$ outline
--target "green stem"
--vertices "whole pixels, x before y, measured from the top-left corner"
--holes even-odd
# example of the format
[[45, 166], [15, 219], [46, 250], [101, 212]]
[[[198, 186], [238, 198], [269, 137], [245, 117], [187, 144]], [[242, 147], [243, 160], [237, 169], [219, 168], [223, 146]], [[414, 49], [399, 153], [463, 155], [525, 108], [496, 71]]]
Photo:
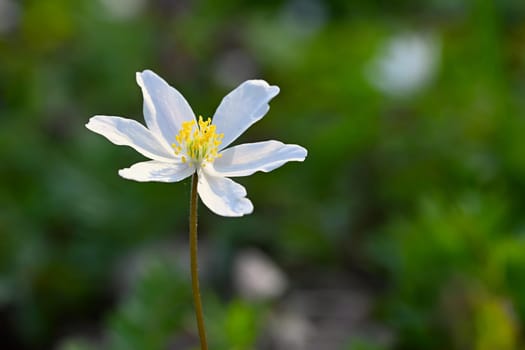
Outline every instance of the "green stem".
[[190, 245], [191, 275], [193, 296], [196, 316], [198, 330], [201, 346], [201, 350], [208, 350], [204, 320], [199, 286], [198, 269], [197, 240], [197, 219], [198, 197], [197, 189], [198, 179], [197, 173], [194, 173], [192, 177], [192, 185], [190, 199], [189, 235]]

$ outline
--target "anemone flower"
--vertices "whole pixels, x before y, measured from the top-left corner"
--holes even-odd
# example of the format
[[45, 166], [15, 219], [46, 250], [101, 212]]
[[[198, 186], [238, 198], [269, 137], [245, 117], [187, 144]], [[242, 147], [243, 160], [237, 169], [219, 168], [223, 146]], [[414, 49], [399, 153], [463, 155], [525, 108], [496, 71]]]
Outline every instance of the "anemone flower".
[[211, 119], [197, 118], [188, 103], [180, 93], [152, 71], [147, 70], [136, 75], [136, 79], [143, 92], [144, 102], [143, 112], [147, 127], [134, 120], [119, 117], [98, 115], [91, 118], [86, 126], [90, 130], [102, 135], [115, 144], [130, 146], [151, 160], [134, 164], [129, 168], [119, 170], [119, 175], [127, 179], [138, 181], [175, 182], [182, 180], [194, 174], [198, 175], [198, 194], [205, 205], [216, 214], [224, 216], [242, 216], [253, 212], [253, 206], [244, 187], [228, 177], [248, 176], [258, 171], [268, 172], [290, 161], [303, 161], [307, 154], [307, 150], [298, 145], [284, 144], [275, 140], [243, 144], [227, 147], [248, 128], [263, 117], [269, 109], [268, 102], [279, 93], [279, 88], [261, 80], [248, 80], [229, 93], [222, 101]]
[[192, 176], [189, 225], [191, 275], [194, 302], [201, 349], [208, 350], [199, 285], [197, 259], [197, 212], [198, 194], [206, 206], [216, 214], [224, 216], [241, 216], [253, 212], [253, 206], [244, 187], [229, 178], [247, 176], [259, 171], [268, 172], [290, 161], [303, 161], [307, 154], [306, 149], [298, 145], [286, 144], [274, 140], [244, 144], [228, 147], [248, 128], [263, 117], [269, 110], [269, 101], [279, 93], [279, 88], [261, 80], [247, 80], [223, 98], [212, 119], [197, 118], [188, 103], [180, 93], [152, 71], [146, 70], [136, 75], [137, 84], [141, 87], [144, 99], [143, 111], [146, 127], [134, 120], [120, 117], [99, 115], [92, 117], [86, 125], [88, 129], [105, 137], [114, 144], [129, 146], [151, 160], [140, 162], [119, 171], [119, 175], [127, 179], [138, 181], [176, 182]]

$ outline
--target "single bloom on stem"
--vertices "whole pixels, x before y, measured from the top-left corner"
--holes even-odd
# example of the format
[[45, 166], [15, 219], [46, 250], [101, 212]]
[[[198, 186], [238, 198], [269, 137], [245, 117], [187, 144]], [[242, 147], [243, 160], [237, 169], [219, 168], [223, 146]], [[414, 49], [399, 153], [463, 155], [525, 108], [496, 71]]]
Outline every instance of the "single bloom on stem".
[[306, 149], [298, 145], [282, 143], [274, 140], [244, 144], [227, 147], [248, 128], [263, 117], [269, 110], [269, 101], [279, 93], [279, 88], [261, 80], [247, 80], [224, 97], [212, 118], [196, 117], [188, 103], [182, 95], [152, 71], [146, 70], [136, 75], [137, 84], [141, 87], [144, 99], [143, 111], [146, 127], [134, 120], [120, 117], [99, 115], [92, 117], [86, 125], [88, 129], [102, 135], [114, 144], [129, 146], [151, 160], [137, 163], [119, 171], [119, 175], [127, 179], [138, 181], [177, 182], [197, 173], [198, 177], [198, 194], [206, 206], [216, 214], [224, 216], [242, 216], [253, 212], [253, 206], [244, 187], [228, 177], [249, 176], [258, 171], [268, 172], [290, 161], [303, 161], [307, 155]]

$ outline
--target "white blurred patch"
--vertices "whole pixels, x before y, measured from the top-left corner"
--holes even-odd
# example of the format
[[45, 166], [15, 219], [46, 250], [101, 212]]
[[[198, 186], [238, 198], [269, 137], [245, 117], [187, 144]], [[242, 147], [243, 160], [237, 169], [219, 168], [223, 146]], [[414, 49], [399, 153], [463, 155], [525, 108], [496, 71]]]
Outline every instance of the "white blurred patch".
[[239, 253], [234, 262], [233, 271], [234, 286], [239, 294], [243, 297], [250, 300], [265, 300], [277, 298], [285, 292], [288, 284], [287, 279], [281, 269], [268, 257], [258, 250], [250, 249]]
[[14, 29], [17, 25], [19, 21], [20, 15], [20, 5], [16, 2], [12, 0], [0, 0], [0, 33], [6, 33]]
[[270, 336], [272, 339], [272, 348], [278, 349], [295, 350], [303, 350], [308, 348], [308, 344], [316, 330], [313, 324], [306, 318], [302, 315], [296, 313], [287, 312], [274, 315], [270, 318], [269, 326]]
[[433, 35], [424, 35], [413, 33], [406, 33], [396, 36], [389, 40], [376, 57], [375, 57], [367, 68], [366, 75], [371, 84], [384, 93], [392, 96], [401, 97], [411, 95], [423, 88], [432, 80], [437, 70], [440, 58], [440, 48], [439, 41]]
[[122, 20], [130, 19], [136, 16], [141, 13], [145, 6], [147, 2], [146, 0], [99, 0], [106, 9], [109, 15], [115, 19]]

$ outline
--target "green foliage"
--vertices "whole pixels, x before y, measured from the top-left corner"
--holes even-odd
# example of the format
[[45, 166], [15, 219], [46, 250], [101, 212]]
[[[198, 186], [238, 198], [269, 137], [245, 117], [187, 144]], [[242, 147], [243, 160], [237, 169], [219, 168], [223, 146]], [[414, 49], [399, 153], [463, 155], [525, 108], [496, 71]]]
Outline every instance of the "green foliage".
[[252, 349], [258, 338], [261, 329], [262, 311], [261, 307], [256, 305], [252, 305], [239, 300], [234, 300], [227, 305], [223, 305], [217, 301], [213, 302], [210, 298], [207, 302], [207, 308], [209, 308], [208, 326], [210, 343], [210, 348], [233, 350], [248, 350]]
[[365, 339], [359, 339], [359, 338], [351, 341], [349, 345], [344, 349], [347, 350], [380, 350], [384, 349], [384, 348], [369, 341]]
[[[502, 260], [513, 259], [508, 248], [523, 249], [522, 238], [506, 234], [506, 208], [501, 205], [502, 199], [465, 194], [455, 203], [429, 199], [420, 204], [420, 213], [409, 221], [404, 219], [392, 227], [391, 242], [385, 246], [374, 246], [377, 253], [384, 254], [385, 248], [392, 254], [385, 262], [395, 279], [395, 287], [387, 308], [387, 313], [396, 326], [410, 334], [410, 342], [416, 339], [429, 348], [439, 347], [502, 348], [514, 349], [518, 338], [513, 313], [518, 311], [523, 298], [509, 299], [509, 294], [514, 294], [521, 284], [513, 282], [525, 278], [524, 269], [515, 270], [514, 281], [507, 278], [507, 262]], [[451, 333], [449, 338], [430, 341], [431, 335], [437, 329]], [[487, 327], [487, 323], [497, 323], [500, 327]]]
[[173, 268], [173, 264], [153, 260], [145, 262], [142, 273], [131, 293], [123, 302], [109, 320], [109, 349], [164, 349], [173, 335], [173, 330], [183, 328], [186, 315], [191, 311], [192, 302], [190, 285], [187, 281], [183, 280], [180, 272]]

